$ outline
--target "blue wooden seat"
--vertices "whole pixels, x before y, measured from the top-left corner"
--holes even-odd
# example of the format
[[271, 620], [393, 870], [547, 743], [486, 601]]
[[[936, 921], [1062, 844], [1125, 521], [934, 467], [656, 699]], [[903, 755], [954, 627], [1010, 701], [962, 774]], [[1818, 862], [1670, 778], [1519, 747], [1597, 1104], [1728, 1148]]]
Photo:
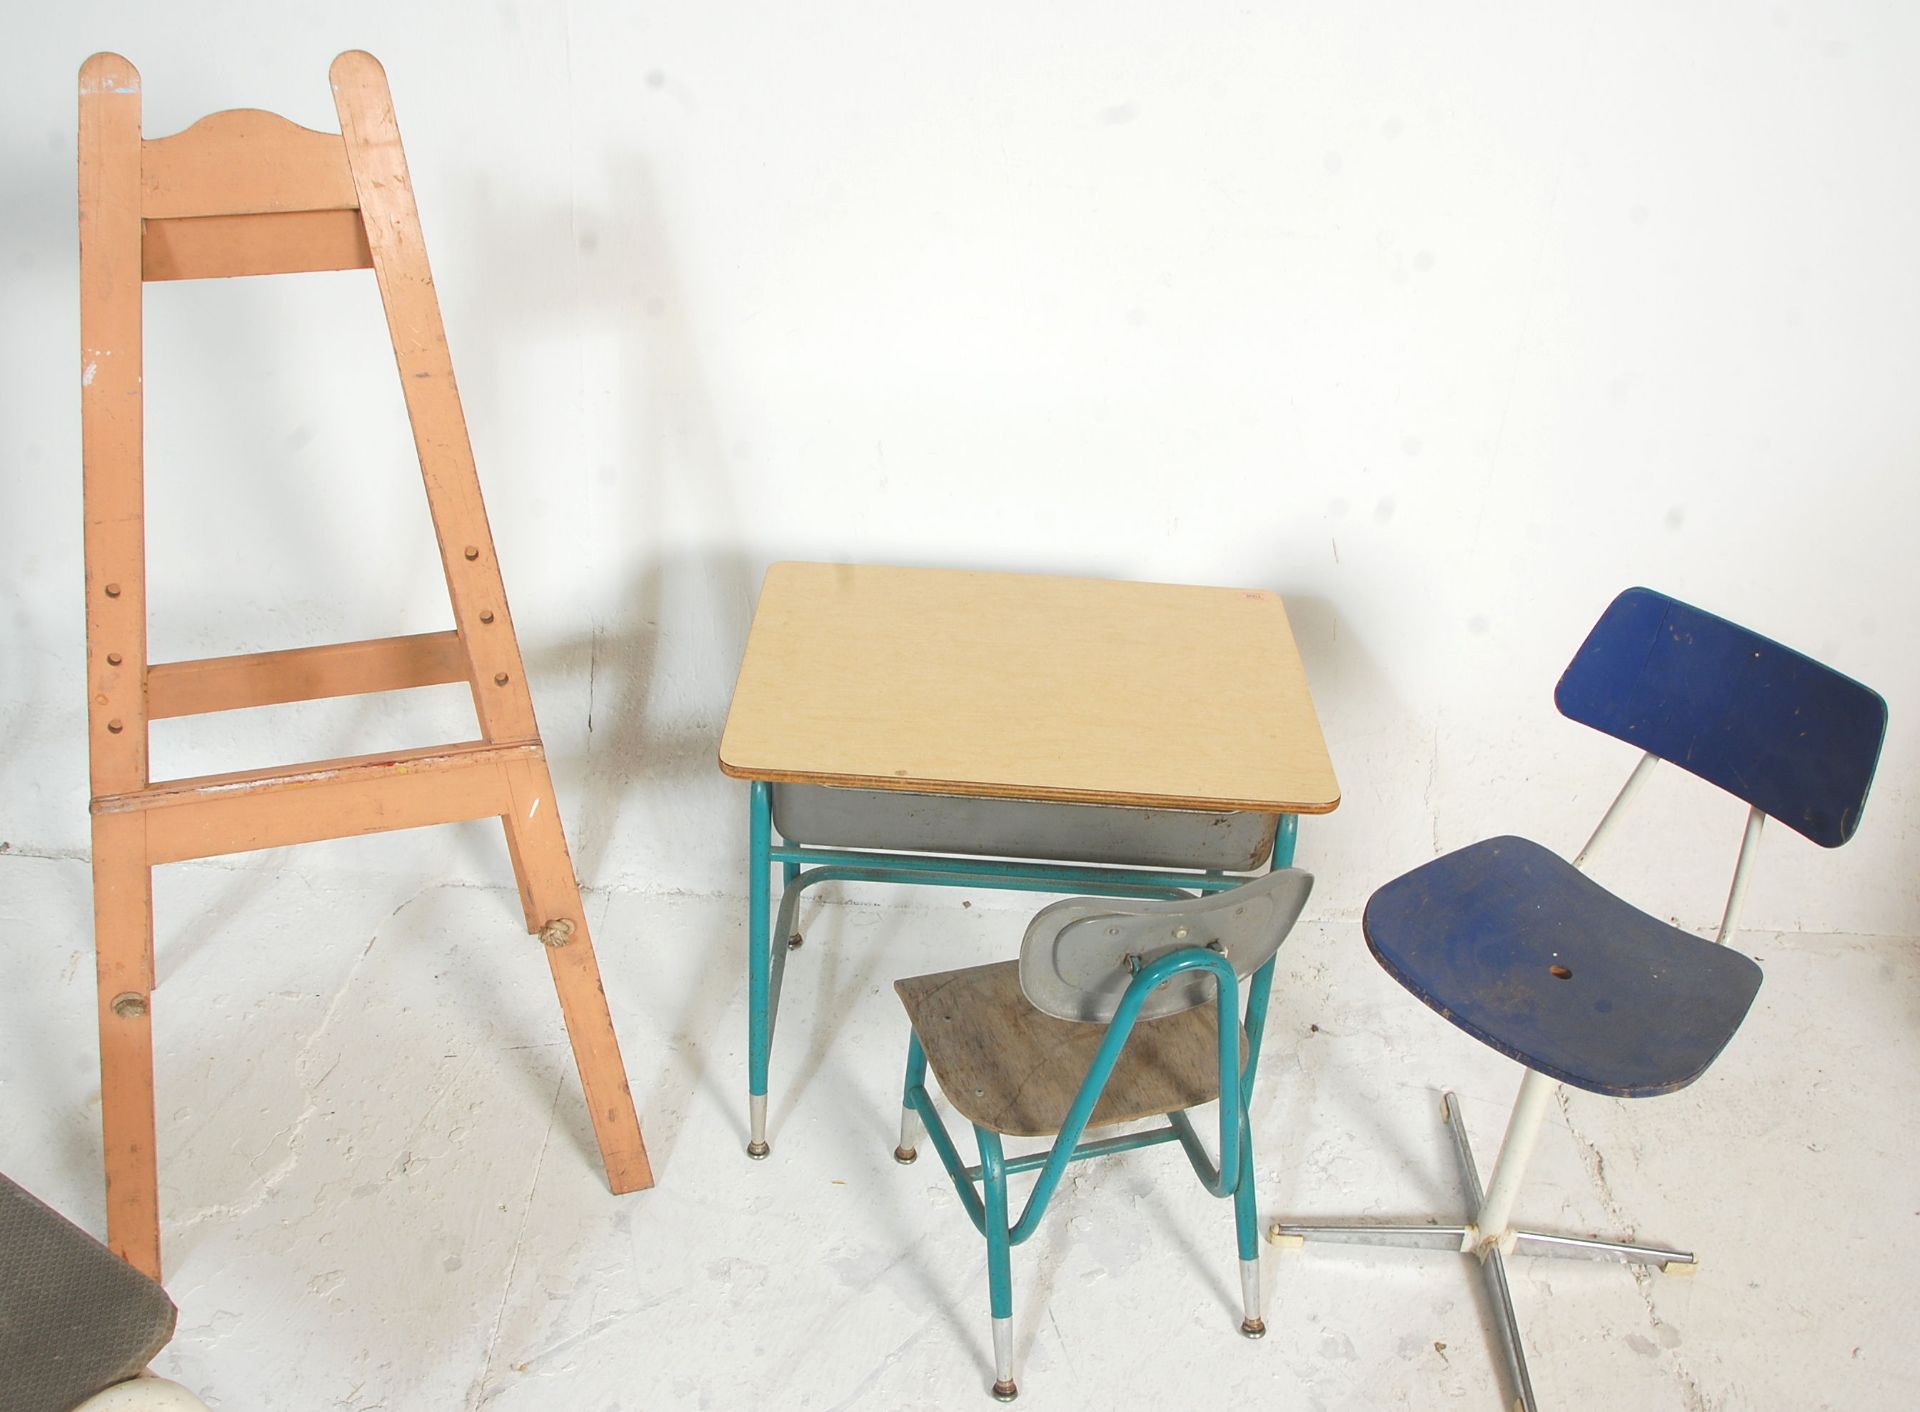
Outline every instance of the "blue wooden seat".
[[[1563, 715], [1639, 748], [1643, 756], [1583, 850], [1570, 863], [1524, 838], [1496, 837], [1430, 861], [1378, 889], [1365, 909], [1363, 929], [1375, 957], [1397, 981], [1455, 1025], [1526, 1067], [1494, 1171], [1484, 1191], [1450, 1091], [1441, 1109], [1450, 1126], [1468, 1215], [1457, 1224], [1274, 1225], [1274, 1241], [1295, 1246], [1307, 1240], [1449, 1249], [1477, 1256], [1485, 1271], [1519, 1408], [1537, 1408], [1504, 1268], [1507, 1254], [1576, 1255], [1681, 1268], [1694, 1264], [1690, 1251], [1521, 1230], [1509, 1220], [1535, 1140], [1558, 1082], [1621, 1098], [1669, 1093], [1697, 1080], [1735, 1036], [1761, 984], [1760, 967], [1730, 947], [1765, 820], [1773, 817], [1822, 847], [1839, 847], [1858, 829], [1886, 729], [1886, 703], [1859, 682], [1746, 628], [1648, 589], [1620, 593], [1592, 629], [1558, 683], [1554, 701]], [[1661, 759], [1742, 799], [1750, 808], [1725, 907], [1713, 942], [1661, 921], [1587, 879], [1580, 870]]]
[[1762, 971], [1750, 958], [1647, 915], [1597, 884], [1548, 849], [1510, 835], [1477, 843], [1414, 870], [1375, 892], [1364, 911], [1363, 928], [1376, 960], [1403, 986], [1474, 1038], [1551, 1078], [1593, 1091], [1627, 1098], [1672, 1092], [1698, 1079], [1733, 1036], [1759, 988]]

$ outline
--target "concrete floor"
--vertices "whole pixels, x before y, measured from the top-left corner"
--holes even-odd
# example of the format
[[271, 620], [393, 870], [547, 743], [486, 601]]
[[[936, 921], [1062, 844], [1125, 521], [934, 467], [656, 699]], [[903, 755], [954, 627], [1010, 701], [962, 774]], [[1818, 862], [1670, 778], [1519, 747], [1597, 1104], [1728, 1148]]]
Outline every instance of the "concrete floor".
[[[817, 905], [792, 968], [776, 1061], [770, 1161], [745, 1160], [743, 905], [734, 899], [625, 893], [590, 898], [595, 934], [660, 1186], [622, 1199], [606, 1193], [540, 952], [520, 930], [513, 891], [313, 880], [292, 856], [241, 869], [192, 865], [160, 870], [159, 1106], [164, 1239], [180, 1332], [155, 1366], [223, 1409], [983, 1408], [990, 1405], [984, 1252], [930, 1153], [910, 1169], [891, 1161], [905, 1030], [891, 976], [1013, 954], [1023, 918], [1002, 899], [951, 894], [935, 906]], [[1749, 935], [1769, 977], [1752, 1016], [1716, 1069], [1681, 1095], [1629, 1104], [1571, 1092], [1551, 1116], [1519, 1214], [1529, 1223], [1694, 1245], [1704, 1264], [1688, 1279], [1568, 1261], [1518, 1264], [1516, 1293], [1543, 1407], [1675, 1409], [1908, 1407], [1920, 1382], [1914, 1072], [1920, 1063], [1920, 951], [1911, 940]], [[1016, 1349], [1024, 1405], [1047, 1409], [1177, 1406], [1498, 1408], [1500, 1387], [1476, 1275], [1461, 1257], [1327, 1249], [1264, 1254], [1270, 1337], [1240, 1339], [1230, 1206], [1204, 1195], [1177, 1154], [1161, 1148], [1075, 1168], [1042, 1230], [1014, 1255]], [[1283, 951], [1254, 1123], [1263, 1213], [1272, 1216], [1451, 1214], [1458, 1204], [1436, 1088], [1455, 1086], [1486, 1171], [1518, 1074], [1424, 1009], [1376, 970], [1353, 922], [1302, 925]], [[8, 984], [0, 1028], [3, 1168], [94, 1232], [104, 1230], [86, 868], [82, 861], [0, 857]]]

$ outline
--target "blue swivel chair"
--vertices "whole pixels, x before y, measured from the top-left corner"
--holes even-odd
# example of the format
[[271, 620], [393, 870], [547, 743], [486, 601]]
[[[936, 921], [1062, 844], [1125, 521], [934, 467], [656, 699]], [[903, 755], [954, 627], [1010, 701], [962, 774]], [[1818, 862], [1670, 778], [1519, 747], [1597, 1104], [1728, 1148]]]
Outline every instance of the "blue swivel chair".
[[[899, 980], [895, 985], [911, 1022], [898, 1161], [912, 1162], [922, 1129], [932, 1141], [973, 1224], [987, 1240], [996, 1399], [1013, 1401], [1011, 1248], [1033, 1235], [1068, 1163], [1177, 1140], [1210, 1193], [1234, 1199], [1244, 1307], [1241, 1331], [1252, 1339], [1265, 1334], [1260, 1302], [1258, 1233], [1248, 1112], [1277, 954], [1312, 888], [1310, 875], [1289, 867], [1204, 899], [1152, 901], [1073, 898], [1044, 907], [1029, 923], [1018, 960]], [[973, 1124], [980, 1164], [964, 1164], [926, 1088], [929, 1069], [952, 1106]], [[1217, 1166], [1206, 1151], [1187, 1110], [1218, 1100]], [[1010, 1219], [1008, 1176], [1035, 1169], [1040, 1174], [1017, 1221]], [[1010, 1159], [1003, 1154], [1001, 1136], [1053, 1139], [1046, 1150]], [[1081, 1141], [1087, 1130], [1165, 1118], [1151, 1130]], [[1238, 994], [1246, 982], [1244, 1019]]]
[[[1701, 1076], [1739, 1028], [1761, 983], [1760, 967], [1730, 947], [1764, 821], [1770, 817], [1826, 848], [1846, 843], [1858, 827], [1885, 731], [1886, 704], [1874, 691], [1769, 639], [1649, 589], [1625, 591], [1607, 608], [1559, 682], [1554, 699], [1561, 713], [1645, 752], [1583, 851], [1570, 863], [1521, 837], [1492, 838], [1443, 856], [1379, 888], [1364, 910], [1363, 927], [1372, 954], [1392, 977], [1461, 1029], [1526, 1067], [1491, 1180], [1483, 1191], [1452, 1092], [1443, 1095], [1470, 1218], [1456, 1225], [1274, 1225], [1269, 1236], [1281, 1246], [1316, 1240], [1454, 1250], [1480, 1259], [1499, 1321], [1516, 1406], [1534, 1412], [1536, 1405], [1503, 1263], [1508, 1254], [1582, 1256], [1689, 1269], [1691, 1252], [1515, 1229], [1509, 1217], [1547, 1106], [1559, 1083], [1621, 1098], [1676, 1092]], [[1713, 942], [1646, 915], [1580, 872], [1659, 760], [1665, 760], [1747, 802], [1749, 811], [1725, 910]]]

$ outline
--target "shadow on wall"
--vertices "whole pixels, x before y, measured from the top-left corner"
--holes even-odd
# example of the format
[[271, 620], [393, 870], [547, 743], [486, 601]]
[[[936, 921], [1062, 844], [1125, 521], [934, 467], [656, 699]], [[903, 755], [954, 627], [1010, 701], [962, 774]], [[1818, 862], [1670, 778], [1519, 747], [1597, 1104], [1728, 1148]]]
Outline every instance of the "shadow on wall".
[[1437, 730], [1407, 703], [1363, 635], [1360, 623], [1325, 596], [1287, 590], [1285, 572], [1276, 572], [1273, 581], [1286, 603], [1342, 795], [1340, 806], [1331, 815], [1303, 820], [1299, 845], [1299, 862], [1323, 880], [1313, 903], [1317, 916], [1356, 916], [1373, 884], [1433, 855], [1433, 821], [1430, 808], [1407, 809], [1407, 797], [1425, 800], [1435, 774]]
[[[1422, 739], [1418, 720], [1366, 644], [1355, 621], [1324, 596], [1287, 590], [1285, 570], [1276, 570], [1271, 580], [1285, 601], [1342, 792], [1342, 805], [1329, 816], [1302, 820], [1296, 861], [1319, 879], [1313, 906], [1319, 917], [1351, 918], [1295, 937], [1282, 952], [1268, 1023], [1269, 1049], [1275, 1069], [1256, 1095], [1256, 1120], [1269, 1131], [1304, 1132], [1315, 1106], [1337, 1089], [1359, 1116], [1379, 1113], [1375, 1077], [1342, 1068], [1323, 1071], [1306, 1042], [1336, 1011], [1326, 983], [1342, 969], [1327, 953], [1362, 946], [1357, 915], [1372, 887], [1387, 880], [1403, 857], [1418, 863], [1430, 855], [1431, 820], [1408, 812], [1399, 801], [1424, 790], [1431, 775], [1431, 741]], [[1290, 1143], [1268, 1145], [1262, 1158], [1274, 1171], [1269, 1191], [1297, 1192], [1309, 1188], [1317, 1159], [1309, 1145]], [[1373, 1130], [1374, 1148], [1413, 1170], [1422, 1168], [1423, 1155], [1404, 1151], [1404, 1136], [1367, 1117], [1359, 1121]], [[1369, 973], [1364, 985], [1392, 988], [1385, 978]], [[1409, 763], [1426, 758], [1427, 770]]]
[[[1345, 733], [1341, 724], [1360, 715], [1389, 715], [1412, 721], [1412, 712], [1394, 691], [1389, 678], [1367, 650], [1351, 620], [1343, 616], [1331, 599], [1315, 594], [1293, 592], [1278, 585], [1322, 723], [1331, 747], [1336, 737]], [[1344, 785], [1340, 759], [1335, 755], [1334, 766]]]
[[[616, 881], [621, 871], [610, 854], [623, 810], [659, 810], [662, 793], [684, 796], [688, 782], [722, 788], [716, 762], [727, 699], [702, 687], [731, 682], [744, 646], [759, 585], [755, 564], [733, 541], [740, 531], [740, 500], [725, 450], [727, 445], [679, 278], [660, 199], [644, 155], [628, 152], [608, 155], [603, 205], [574, 207], [535, 221], [541, 235], [562, 227], [576, 246], [569, 299], [529, 302], [511, 320], [579, 349], [582, 474], [590, 553], [575, 572], [588, 608], [585, 631], [522, 644], [533, 679], [549, 683], [585, 676], [584, 732], [572, 720], [545, 731], [558, 773], [579, 782], [575, 868], [589, 884]], [[470, 190], [482, 208], [479, 229], [504, 230], [514, 208], [496, 185], [477, 176]], [[502, 348], [474, 349], [486, 395], [514, 395]], [[659, 827], [670, 836], [674, 820], [663, 816]]]
[[[588, 882], [610, 881], [609, 851], [622, 808], [660, 808], [658, 786], [700, 779], [722, 788], [715, 764], [726, 699], [700, 700], [699, 685], [731, 681], [750, 621], [758, 579], [745, 553], [730, 547], [690, 553], [669, 523], [724, 539], [739, 522], [721, 434], [645, 162], [633, 157], [611, 163], [606, 208], [527, 214], [489, 173], [471, 169], [450, 210], [427, 214], [429, 228], [486, 232], [479, 278], [440, 290], [483, 483], [505, 551], [509, 596], [521, 603], [557, 586], [524, 581], [544, 561], [586, 609], [584, 631], [522, 637], [537, 694], [565, 703], [542, 726], [576, 819], [575, 868]], [[339, 392], [367, 392], [358, 380], [321, 398], [288, 360], [286, 316], [310, 311], [321, 290], [272, 292], [278, 281], [244, 281], [245, 289], [189, 285], [166, 301], [166, 350], [182, 371], [166, 380], [196, 403], [239, 385], [248, 391], [240, 416], [195, 416], [149, 453], [156, 658], [332, 642], [368, 633], [431, 629], [450, 623], [403, 418], [374, 429], [382, 463], [344, 495], [303, 443], [280, 448], [279, 468], [262, 478], [257, 468], [286, 428], [359, 413]], [[204, 718], [184, 753], [160, 740], [156, 752], [197, 772], [287, 759], [266, 712]], [[368, 749], [369, 727], [390, 717], [392, 697], [345, 700], [323, 717], [304, 718], [292, 755], [316, 758]], [[520, 371], [542, 343], [578, 361], [579, 435], [553, 423], [567, 408], [530, 406]], [[361, 345], [387, 341], [370, 288], [338, 325], [320, 329], [313, 356], [338, 355], [342, 336], [378, 366], [385, 413], [400, 411], [389, 363]], [[338, 621], [322, 585], [374, 576], [373, 606], [414, 605], [433, 621]], [[392, 535], [392, 556], [357, 554], [353, 524], [371, 496], [421, 532]], [[451, 829], [471, 875], [504, 878], [497, 828]], [[576, 231], [581, 252], [562, 296], [525, 272]], [[72, 663], [72, 740], [84, 772], [80, 643], [58, 653]], [[529, 499], [572, 491], [560, 514], [531, 532], [516, 523]], [[418, 743], [458, 738], [474, 729], [464, 702], [450, 731], [435, 717]], [[198, 508], [217, 495], [224, 518], [212, 546]], [[244, 906], [253, 889], [242, 874], [218, 908]], [[562, 532], [577, 547], [584, 527], [587, 553], [545, 553]], [[212, 575], [191, 554], [211, 547], [229, 563]], [[579, 483], [554, 486], [571, 458]], [[364, 280], [360, 272], [288, 282]], [[494, 405], [513, 408], [501, 426], [486, 413]]]
[[[717, 759], [727, 703], [724, 694], [709, 701], [691, 700], [683, 689], [687, 672], [662, 666], [675, 647], [662, 639], [662, 619], [683, 625], [704, 616], [712, 626], [693, 646], [705, 656], [737, 662], [744, 645], [758, 582], [744, 553], [653, 557], [629, 579], [610, 615], [580, 636], [544, 644], [527, 653], [528, 673], [538, 680], [577, 667], [583, 645], [590, 654], [590, 710], [583, 742], [562, 748], [548, 735], [556, 771], [581, 782], [578, 801], [569, 811], [579, 821], [571, 839], [578, 874], [589, 887], [624, 882], [624, 871], [612, 854], [622, 817], [635, 812], [658, 815], [659, 833], [670, 836], [676, 819], [685, 809], [689, 788], [723, 791], [729, 783], [719, 773]], [[732, 667], [721, 676], [704, 678], [732, 683]]]
[[[83, 617], [82, 576], [75, 558], [81, 539], [78, 415], [80, 361], [78, 357], [73, 149], [67, 143], [30, 152], [15, 144], [0, 156], [7, 174], [9, 219], [0, 225], [0, 303], [12, 328], [1, 351], [10, 377], [7, 425], [0, 433], [7, 473], [0, 476], [0, 589], [6, 605], [0, 616], [0, 644], [9, 678], [3, 717], [7, 740], [15, 745], [40, 733], [22, 729], [27, 716], [55, 715], [67, 725], [74, 748], [60, 751], [61, 779], [32, 781], [56, 797], [78, 797], [84, 819], [86, 765], [82, 657], [77, 641]], [[41, 607], [49, 593], [65, 593], [69, 610], [50, 617]], [[59, 320], [45, 323], [35, 315], [51, 303]], [[43, 756], [33, 764], [36, 776], [49, 762]]]

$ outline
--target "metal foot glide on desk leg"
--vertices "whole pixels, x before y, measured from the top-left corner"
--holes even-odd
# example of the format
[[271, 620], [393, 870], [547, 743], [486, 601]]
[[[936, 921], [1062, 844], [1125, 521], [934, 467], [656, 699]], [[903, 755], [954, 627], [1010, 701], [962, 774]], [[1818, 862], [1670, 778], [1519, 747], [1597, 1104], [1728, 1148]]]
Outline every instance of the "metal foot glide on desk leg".
[[1018, 1396], [1018, 1387], [1012, 1372], [1012, 1317], [997, 1317], [992, 1320], [992, 1333], [996, 1378], [992, 1388], [992, 1396], [999, 1402], [1013, 1402]]
[[750, 1140], [746, 1148], [747, 1155], [754, 1160], [764, 1159], [770, 1154], [770, 1147], [766, 1139], [766, 1094], [750, 1095]]
[[[750, 882], [747, 935], [748, 951], [748, 1083], [750, 1118], [750, 1133], [746, 1153], [752, 1159], [764, 1159], [771, 1151], [766, 1140], [766, 1104], [773, 1010], [777, 1003], [779, 981], [768, 942], [771, 828], [771, 791], [766, 781], [754, 781], [750, 788]], [[784, 962], [785, 949], [778, 954]]]
[[[764, 1081], [775, 1036], [788, 956], [802, 946], [803, 938], [794, 921], [798, 901], [805, 890], [819, 881], [824, 869], [803, 873], [796, 863], [783, 863], [785, 886], [771, 936], [784, 938], [784, 942], [768, 942], [765, 938], [766, 897], [755, 896], [750, 926], [753, 967], [764, 975], [764, 981], [750, 980], [750, 986], [759, 985], [762, 999], [755, 1005], [750, 996], [750, 1044], [756, 1034], [764, 1034], [758, 1066], [750, 1059], [750, 1078], [755, 1082]], [[748, 1157], [759, 1161], [771, 1154], [766, 1135], [766, 1094], [750, 1094], [750, 1140], [746, 1149]], [[754, 824], [756, 848], [763, 854], [768, 846], [761, 812], [756, 804]], [[765, 872], [764, 861], [756, 864], [755, 877]]]

